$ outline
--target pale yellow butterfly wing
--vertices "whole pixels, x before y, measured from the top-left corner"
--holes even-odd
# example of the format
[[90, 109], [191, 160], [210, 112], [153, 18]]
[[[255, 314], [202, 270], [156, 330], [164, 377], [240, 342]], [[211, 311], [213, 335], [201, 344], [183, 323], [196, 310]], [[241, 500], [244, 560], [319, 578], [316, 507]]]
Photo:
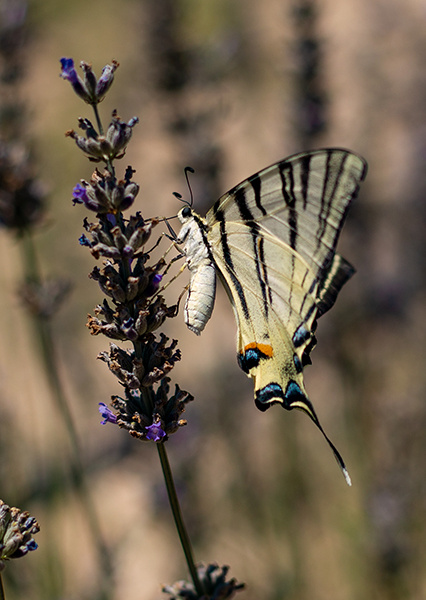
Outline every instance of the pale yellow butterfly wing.
[[[307, 413], [325, 435], [304, 388], [302, 369], [310, 361], [309, 354], [315, 343], [316, 319], [332, 306], [341, 287], [355, 270], [334, 251], [349, 204], [356, 195], [366, 170], [366, 163], [358, 156], [343, 149], [314, 151], [293, 156], [254, 175], [220, 198], [206, 216], [208, 242], [217, 268], [233, 305], [238, 327], [238, 358], [241, 368], [255, 380], [255, 399], [257, 407], [265, 411], [272, 403], [280, 403], [287, 409], [298, 408]], [[327, 438], [348, 481], [348, 476], [339, 453]]]

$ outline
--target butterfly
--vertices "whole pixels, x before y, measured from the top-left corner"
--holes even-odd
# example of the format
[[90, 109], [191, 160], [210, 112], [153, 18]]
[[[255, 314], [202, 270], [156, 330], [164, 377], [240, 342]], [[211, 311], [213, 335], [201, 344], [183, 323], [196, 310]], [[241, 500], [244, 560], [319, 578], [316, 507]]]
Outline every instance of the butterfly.
[[222, 282], [233, 307], [237, 326], [237, 357], [240, 368], [254, 380], [255, 405], [263, 412], [277, 402], [288, 410], [296, 408], [306, 413], [323, 433], [349, 485], [351, 481], [341, 456], [324, 431], [306, 392], [303, 379], [303, 367], [311, 363], [310, 354], [316, 343], [315, 332], [318, 318], [331, 308], [342, 286], [354, 274], [354, 268], [336, 252], [337, 241], [349, 207], [366, 175], [367, 163], [358, 155], [345, 149], [325, 149], [295, 154], [256, 173], [221, 196], [202, 219], [188, 204], [177, 214], [182, 226], [176, 240], [182, 247], [190, 273], [190, 283], [184, 311], [185, 321], [189, 329], [198, 334], [203, 330], [213, 311], [217, 274]]

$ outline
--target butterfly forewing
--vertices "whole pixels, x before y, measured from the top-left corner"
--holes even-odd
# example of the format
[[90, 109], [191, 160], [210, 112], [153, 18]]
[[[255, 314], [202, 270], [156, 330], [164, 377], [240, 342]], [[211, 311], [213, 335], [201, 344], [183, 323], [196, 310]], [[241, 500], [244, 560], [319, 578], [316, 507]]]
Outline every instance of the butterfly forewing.
[[362, 158], [345, 150], [321, 150], [298, 154], [261, 171], [237, 186], [219, 199], [207, 215], [207, 222], [210, 226], [216, 221], [218, 213], [222, 213], [226, 221], [242, 222], [249, 224], [253, 221], [260, 227], [277, 237], [299, 253], [320, 275], [330, 264], [349, 204], [356, 195], [365, 171], [365, 163]]

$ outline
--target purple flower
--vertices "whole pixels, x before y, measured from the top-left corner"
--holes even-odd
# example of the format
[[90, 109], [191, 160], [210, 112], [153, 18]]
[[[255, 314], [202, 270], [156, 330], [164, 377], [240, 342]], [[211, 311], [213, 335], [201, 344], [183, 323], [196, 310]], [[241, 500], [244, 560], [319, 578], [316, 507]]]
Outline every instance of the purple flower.
[[21, 545], [10, 557], [11, 558], [19, 558], [24, 556], [29, 552], [36, 550], [38, 548], [38, 544], [36, 543], [34, 539], [30, 539], [27, 543]]
[[104, 425], [108, 422], [115, 424], [117, 423], [117, 418], [115, 414], [109, 409], [105, 403], [99, 403], [99, 411], [104, 420], [100, 423]]
[[162, 429], [159, 423], [154, 423], [149, 426], [145, 427], [146, 431], [147, 431], [146, 438], [148, 440], [152, 440], [156, 442], [162, 441], [160, 440], [166, 436], [166, 432]]
[[161, 274], [155, 273], [150, 281], [145, 292], [147, 296], [151, 296], [155, 294], [158, 291], [159, 287], [161, 281], [163, 276]]
[[106, 213], [109, 208], [108, 203], [108, 199], [105, 195], [97, 197], [96, 192], [92, 186], [87, 187], [79, 183], [73, 188], [73, 204], [84, 204], [85, 208], [92, 211]]
[[78, 76], [74, 66], [74, 62], [72, 58], [61, 58], [60, 61], [62, 66], [62, 70], [61, 77], [67, 80], [72, 84], [78, 83]]
[[62, 68], [61, 77], [70, 82], [72, 86], [75, 93], [82, 98], [85, 102], [89, 103], [93, 102], [92, 101], [91, 97], [86, 87], [81, 79], [78, 75], [75, 69], [73, 59], [69, 58], [61, 58], [60, 60]]
[[74, 206], [77, 203], [82, 203], [86, 204], [89, 200], [87, 193], [87, 191], [85, 187], [79, 183], [78, 183], [73, 190], [73, 202]]
[[111, 86], [114, 78], [114, 73], [119, 65], [116, 61], [112, 61], [112, 65], [107, 64], [103, 69], [100, 77], [97, 82], [96, 89], [96, 94], [99, 101], [102, 100], [105, 95]]

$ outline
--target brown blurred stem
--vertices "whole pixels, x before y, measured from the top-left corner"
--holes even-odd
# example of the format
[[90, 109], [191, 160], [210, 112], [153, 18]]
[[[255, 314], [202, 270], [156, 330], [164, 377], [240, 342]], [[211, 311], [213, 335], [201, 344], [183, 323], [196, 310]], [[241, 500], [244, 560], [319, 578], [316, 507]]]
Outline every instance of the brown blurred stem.
[[[103, 539], [97, 514], [89, 491], [81, 457], [81, 450], [77, 432], [65, 393], [59, 375], [59, 367], [49, 319], [39, 314], [33, 314], [33, 322], [35, 333], [40, 345], [43, 363], [54, 401], [63, 421], [68, 434], [71, 446], [71, 471], [76, 490], [85, 513], [87, 520], [97, 551], [103, 574], [102, 580], [103, 584], [102, 598], [106, 599], [112, 596], [110, 583], [112, 575], [112, 566], [108, 549]], [[25, 230], [20, 237], [22, 258], [25, 282], [41, 285], [41, 276], [31, 232]]]
[[0, 573], [0, 600], [5, 600], [5, 596], [3, 584], [2, 577]]

